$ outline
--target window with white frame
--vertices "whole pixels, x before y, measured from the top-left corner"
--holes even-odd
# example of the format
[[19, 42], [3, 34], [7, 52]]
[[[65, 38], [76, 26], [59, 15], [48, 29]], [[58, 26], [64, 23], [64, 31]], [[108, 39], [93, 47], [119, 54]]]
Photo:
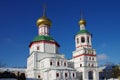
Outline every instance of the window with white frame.
[[69, 74], [65, 73], [65, 77], [68, 77], [68, 75]]
[[57, 62], [57, 66], [60, 66], [60, 62], [58, 60]]
[[50, 66], [54, 65], [53, 64], [52, 60], [51, 62], [50, 60]]
[[64, 62], [64, 66], [66, 66], [66, 62]]
[[56, 73], [56, 77], [59, 77], [61, 75], [58, 73]]

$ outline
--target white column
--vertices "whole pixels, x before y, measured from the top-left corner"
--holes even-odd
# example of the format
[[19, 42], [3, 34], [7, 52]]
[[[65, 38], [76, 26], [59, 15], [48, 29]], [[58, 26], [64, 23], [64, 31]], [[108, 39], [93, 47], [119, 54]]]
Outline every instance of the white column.
[[49, 35], [49, 26], [45, 25], [40, 25], [38, 29], [38, 34], [41, 35]]

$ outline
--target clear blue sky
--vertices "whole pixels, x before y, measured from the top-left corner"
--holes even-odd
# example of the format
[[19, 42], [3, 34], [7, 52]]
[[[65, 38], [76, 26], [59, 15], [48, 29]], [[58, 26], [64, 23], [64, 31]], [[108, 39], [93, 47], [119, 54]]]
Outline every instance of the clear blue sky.
[[8, 65], [8, 67], [19, 67], [26, 66], [26, 61], [29, 54], [29, 44], [34, 38], [34, 37], [38, 35], [38, 32], [36, 24], [36, 20], [40, 17], [41, 17], [43, 12], [43, 7], [41, 6], [45, 3], [47, 6], [47, 16], [52, 22], [52, 26], [50, 30], [51, 34], [52, 37], [61, 45], [60, 49], [60, 53], [61, 53], [65, 54], [66, 58], [70, 59], [72, 57], [72, 53], [75, 49], [74, 35], [79, 31], [78, 21], [80, 20], [80, 11], [84, 12], [84, 17], [87, 22], [87, 27], [86, 25], [87, 30], [93, 34], [92, 43], [93, 41], [93, 48], [95, 48], [100, 58], [99, 62], [102, 64], [106, 62], [120, 63], [120, 1], [118, 0], [0, 0], [0, 62], [4, 63]]

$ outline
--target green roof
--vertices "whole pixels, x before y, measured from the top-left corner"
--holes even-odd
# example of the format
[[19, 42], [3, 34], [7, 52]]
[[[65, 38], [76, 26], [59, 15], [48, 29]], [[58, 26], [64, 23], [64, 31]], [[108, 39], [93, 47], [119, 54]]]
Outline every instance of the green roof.
[[91, 33], [86, 30], [81, 30], [76, 34], [81, 34], [85, 33], [89, 34]]
[[36, 36], [33, 40], [33, 42], [36, 41], [45, 40], [49, 41], [54, 40], [51, 36], [39, 35], [40, 36]]

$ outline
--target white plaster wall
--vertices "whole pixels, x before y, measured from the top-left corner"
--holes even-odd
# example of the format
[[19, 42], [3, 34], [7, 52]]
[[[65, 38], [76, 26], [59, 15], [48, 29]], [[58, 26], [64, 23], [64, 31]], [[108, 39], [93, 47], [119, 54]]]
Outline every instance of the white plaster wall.
[[54, 53], [56, 53], [56, 48], [55, 44], [49, 44], [45, 43], [45, 52]]
[[[58, 71], [54, 70], [52, 70], [49, 72], [49, 76], [50, 80], [54, 80], [57, 79], [56, 76], [56, 72]], [[59, 76], [58, 80], [60, 78]]]
[[81, 54], [85, 53], [85, 52], [83, 48], [75, 51], [73, 51], [73, 57]]
[[[31, 47], [30, 48], [30, 54], [34, 51], [42, 52], [53, 53], [58, 53], [58, 48], [55, 44], [45, 43], [41, 43], [37, 42], [39, 43], [33, 43]], [[37, 50], [37, 47], [39, 47], [39, 50]]]
[[[45, 51], [44, 46], [44, 44], [42, 43], [33, 43], [31, 47], [30, 48], [30, 54], [34, 51], [44, 52]], [[37, 50], [37, 47], [39, 47], [39, 50]]]
[[27, 59], [27, 69], [33, 69], [34, 67], [34, 54], [30, 54], [32, 55], [28, 57], [30, 58]]
[[38, 55], [36, 56], [38, 61], [44, 58], [49, 57], [53, 57], [64, 58], [64, 55], [58, 54], [54, 54], [42, 52], [33, 52]]

